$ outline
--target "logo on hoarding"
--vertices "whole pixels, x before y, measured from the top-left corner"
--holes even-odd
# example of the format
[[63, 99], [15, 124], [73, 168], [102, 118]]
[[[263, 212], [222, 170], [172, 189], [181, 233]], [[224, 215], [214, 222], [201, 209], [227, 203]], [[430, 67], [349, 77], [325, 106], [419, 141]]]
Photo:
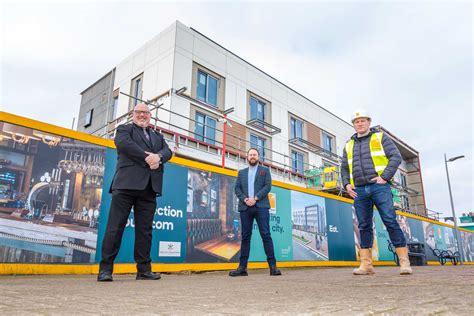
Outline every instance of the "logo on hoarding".
[[180, 257], [181, 255], [181, 242], [164, 241], [160, 241], [159, 246], [159, 256], [162, 257]]
[[289, 246], [285, 248], [281, 248], [281, 256], [284, 258], [288, 258], [291, 252], [291, 247], [289, 244]]

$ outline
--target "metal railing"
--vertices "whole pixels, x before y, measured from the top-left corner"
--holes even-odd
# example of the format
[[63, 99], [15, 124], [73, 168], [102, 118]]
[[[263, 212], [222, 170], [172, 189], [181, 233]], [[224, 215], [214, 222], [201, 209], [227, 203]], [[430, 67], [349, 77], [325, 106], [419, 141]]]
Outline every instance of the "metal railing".
[[[223, 112], [189, 96], [183, 94], [183, 91], [177, 91], [172, 89], [150, 100], [146, 101], [121, 92], [120, 93], [130, 98], [134, 98], [141, 102], [148, 104], [152, 113], [151, 122], [151, 127], [162, 132], [162, 133], [174, 147], [174, 153], [197, 160], [202, 160], [194, 155], [190, 156], [180, 152], [180, 148], [185, 148], [202, 151], [217, 156], [223, 155], [225, 159], [236, 162], [238, 166], [242, 164], [247, 165], [246, 156], [248, 148], [257, 147], [248, 140], [243, 138], [228, 131], [225, 133], [227, 140], [224, 145], [223, 141], [224, 131], [218, 128], [196, 120], [187, 116], [162, 107], [165, 96], [169, 97], [173, 94], [184, 98], [192, 104], [211, 112], [220, 118], [221, 123], [225, 117]], [[292, 138], [287, 143], [292, 146], [318, 155], [323, 158], [328, 159], [332, 162], [332, 166], [318, 166], [302, 161], [296, 162], [292, 157], [275, 150], [268, 146], [259, 149], [265, 153], [261, 157], [261, 164], [267, 166], [272, 173], [310, 188], [323, 191], [331, 191], [339, 195], [349, 196], [342, 184], [341, 169], [341, 157], [336, 154], [325, 149], [302, 138]], [[113, 120], [106, 125], [106, 131], [101, 137], [113, 138], [116, 127], [120, 124], [127, 123], [132, 120], [133, 110], [130, 111]], [[204, 129], [212, 130], [215, 137], [207, 137], [173, 122], [173, 118], [183, 119], [187, 122], [187, 126], [199, 124]], [[402, 186], [395, 182], [393, 187], [409, 195], [418, 194], [418, 192]], [[158, 113], [160, 111], [167, 112], [170, 116], [168, 121], [160, 119]]]
[[[162, 107], [159, 102], [160, 98], [170, 95], [174, 91], [169, 91], [155, 98], [155, 102], [146, 101], [136, 98], [139, 101], [148, 104], [152, 113], [151, 121], [151, 126], [168, 136], [168, 140], [174, 143], [176, 153], [179, 154], [179, 147], [185, 147], [201, 150], [212, 154], [221, 155], [223, 150], [224, 144], [222, 141], [224, 131], [218, 128], [205, 123], [199, 122], [192, 118]], [[261, 164], [269, 167], [272, 172], [296, 182], [302, 183], [306, 184], [306, 177], [303, 170], [313, 169], [318, 166], [301, 161], [296, 164], [303, 164], [302, 168], [296, 168], [295, 163], [293, 158], [280, 152], [274, 150], [267, 145], [263, 148], [259, 147], [260, 151], [263, 151]], [[226, 159], [247, 165], [246, 156], [248, 148], [257, 146], [248, 140], [241, 137], [230, 132], [226, 132], [227, 139], [225, 153]], [[116, 127], [121, 124], [131, 122], [133, 114], [133, 110], [130, 111], [113, 120], [106, 125], [106, 132], [99, 136], [109, 138], [113, 138]], [[184, 119], [188, 122], [188, 127], [191, 123], [198, 124], [204, 129], [209, 129], [214, 131], [215, 137], [211, 139], [205, 135], [201, 135], [180, 125], [171, 123], [173, 122], [172, 117]], [[170, 116], [169, 121], [161, 120], [158, 116], [158, 110], [168, 112]], [[120, 92], [125, 96], [133, 98], [133, 96]], [[196, 102], [200, 106], [204, 106], [200, 103]], [[190, 157], [196, 160], [196, 156]], [[237, 147], [232, 144], [238, 144]]]

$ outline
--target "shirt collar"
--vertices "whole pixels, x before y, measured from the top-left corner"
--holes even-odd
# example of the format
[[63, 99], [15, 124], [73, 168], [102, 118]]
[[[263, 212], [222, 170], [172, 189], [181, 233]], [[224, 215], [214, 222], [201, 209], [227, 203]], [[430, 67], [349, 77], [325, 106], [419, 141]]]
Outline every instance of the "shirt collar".
[[148, 126], [146, 127], [142, 127], [134, 123], [132, 124], [138, 128], [143, 130], [144, 129], [148, 131]]

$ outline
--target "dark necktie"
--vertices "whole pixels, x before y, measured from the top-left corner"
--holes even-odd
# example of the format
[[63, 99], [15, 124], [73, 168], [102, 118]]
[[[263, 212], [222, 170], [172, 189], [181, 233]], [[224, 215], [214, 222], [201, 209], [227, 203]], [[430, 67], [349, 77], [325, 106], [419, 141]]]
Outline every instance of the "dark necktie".
[[150, 141], [150, 137], [148, 133], [146, 128], [143, 128], [143, 130], [145, 137], [146, 138], [149, 143]]

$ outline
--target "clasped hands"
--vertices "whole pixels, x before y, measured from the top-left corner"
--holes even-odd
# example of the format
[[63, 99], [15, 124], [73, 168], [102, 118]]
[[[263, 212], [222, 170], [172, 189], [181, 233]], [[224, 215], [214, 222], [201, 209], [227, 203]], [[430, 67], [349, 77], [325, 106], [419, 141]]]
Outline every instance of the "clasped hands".
[[148, 156], [145, 158], [145, 162], [149, 165], [150, 169], [154, 170], [159, 168], [161, 159], [160, 155], [153, 153], [145, 151], [145, 152]]
[[244, 201], [246, 205], [250, 207], [254, 206], [257, 202], [257, 198], [246, 198]]

